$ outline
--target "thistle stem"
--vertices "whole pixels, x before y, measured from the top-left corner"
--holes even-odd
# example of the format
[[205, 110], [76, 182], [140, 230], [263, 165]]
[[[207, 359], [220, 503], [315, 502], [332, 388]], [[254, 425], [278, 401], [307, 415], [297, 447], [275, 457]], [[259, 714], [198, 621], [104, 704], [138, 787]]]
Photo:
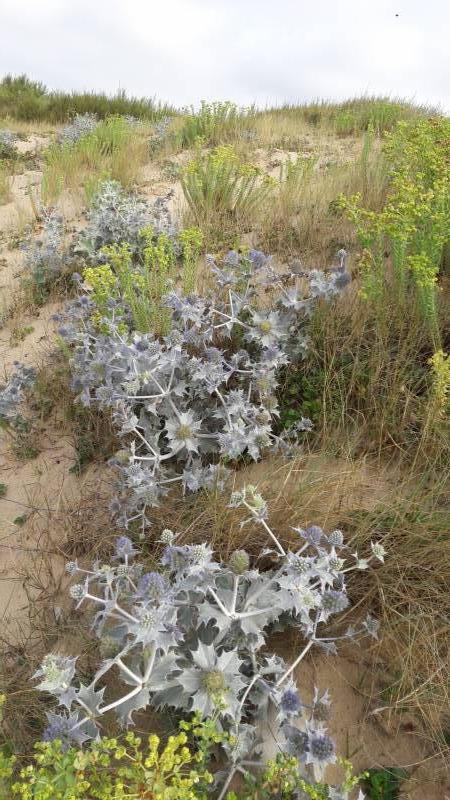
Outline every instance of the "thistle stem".
[[230, 784], [235, 774], [236, 770], [235, 766], [233, 765], [227, 777], [220, 793], [218, 797], [218, 800], [223, 800]]
[[131, 679], [137, 684], [135, 685], [141, 685], [141, 678], [138, 676], [130, 669], [127, 666], [121, 659], [117, 657], [116, 662], [120, 669]]
[[220, 599], [215, 592], [211, 587], [208, 587], [208, 590], [214, 599], [221, 611], [228, 617], [230, 617], [230, 613], [226, 608]]
[[101, 715], [102, 715], [113, 709], [117, 707], [123, 703], [131, 699], [139, 693], [142, 689], [142, 684], [138, 685], [133, 690], [123, 697], [98, 710]]
[[314, 643], [314, 639], [311, 639], [297, 658], [289, 668], [285, 672], [277, 682], [276, 687], [280, 686], [286, 679], [294, 670], [302, 660]]
[[239, 575], [235, 575], [234, 578], [233, 588], [233, 592], [231, 606], [231, 613], [235, 614], [236, 608], [237, 597], [239, 582]]

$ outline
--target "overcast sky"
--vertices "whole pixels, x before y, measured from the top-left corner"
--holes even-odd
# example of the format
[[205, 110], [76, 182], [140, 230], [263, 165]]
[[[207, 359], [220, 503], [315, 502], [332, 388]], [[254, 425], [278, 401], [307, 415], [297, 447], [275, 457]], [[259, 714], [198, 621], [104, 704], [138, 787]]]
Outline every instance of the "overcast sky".
[[0, 73], [25, 73], [52, 88], [116, 91], [120, 87], [135, 95], [154, 96], [178, 105], [196, 104], [202, 99], [231, 99], [241, 104], [257, 103], [262, 105], [319, 98], [338, 99], [364, 94], [388, 94], [440, 106], [450, 112], [450, 0], [267, 0], [0, 0]]

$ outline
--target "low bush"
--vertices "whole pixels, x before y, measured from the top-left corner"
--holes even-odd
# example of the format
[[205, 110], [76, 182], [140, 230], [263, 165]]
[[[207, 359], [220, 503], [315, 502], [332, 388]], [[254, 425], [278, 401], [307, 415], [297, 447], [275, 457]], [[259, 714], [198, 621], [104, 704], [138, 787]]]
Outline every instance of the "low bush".
[[[31, 764], [17, 770], [16, 759], [0, 751], [0, 788], [3, 797], [39, 800], [123, 800], [128, 797], [143, 798], [155, 797], [159, 800], [206, 800], [213, 777], [207, 768], [213, 746], [224, 738], [211, 724], [194, 717], [192, 721], [180, 723], [180, 733], [169, 737], [164, 745], [155, 733], [144, 741], [131, 732], [119, 739], [108, 738], [92, 743], [83, 750], [54, 739], [53, 734], [59, 734], [57, 715], [48, 715], [53, 719], [46, 742], [37, 742]], [[80, 733], [79, 742], [84, 738]]]
[[37, 239], [30, 236], [23, 246], [25, 253], [26, 271], [23, 283], [27, 295], [32, 304], [42, 306], [48, 299], [52, 291], [66, 289], [70, 289], [72, 284], [71, 277], [71, 268], [72, 258], [65, 242], [65, 227], [63, 219], [54, 209], [43, 208], [41, 212], [42, 224], [41, 236]]

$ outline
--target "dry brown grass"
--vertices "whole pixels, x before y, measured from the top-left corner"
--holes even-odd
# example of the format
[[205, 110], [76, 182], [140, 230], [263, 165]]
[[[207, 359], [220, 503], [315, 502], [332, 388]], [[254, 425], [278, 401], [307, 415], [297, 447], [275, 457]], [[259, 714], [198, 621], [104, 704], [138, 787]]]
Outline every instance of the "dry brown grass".
[[[264, 207], [261, 222], [260, 238], [262, 247], [269, 252], [275, 252], [284, 257], [301, 256], [308, 260], [312, 258], [318, 260], [318, 266], [326, 266], [340, 247], [353, 248], [355, 243], [354, 233], [350, 224], [339, 211], [336, 202], [341, 194], [347, 195], [360, 194], [366, 207], [376, 211], [382, 206], [387, 186], [387, 173], [379, 140], [368, 134], [358, 142], [356, 159], [342, 160], [342, 154], [336, 153], [330, 158], [326, 156], [327, 145], [322, 141], [317, 141], [313, 154], [301, 159], [299, 169], [282, 167], [279, 184]], [[292, 165], [296, 162], [293, 156]]]
[[50, 135], [56, 132], [60, 126], [58, 126], [50, 122], [40, 121], [32, 122], [17, 120], [10, 117], [5, 117], [0, 120], [0, 129], [7, 129], [15, 133], [19, 136], [25, 138], [32, 136], [45, 136]]

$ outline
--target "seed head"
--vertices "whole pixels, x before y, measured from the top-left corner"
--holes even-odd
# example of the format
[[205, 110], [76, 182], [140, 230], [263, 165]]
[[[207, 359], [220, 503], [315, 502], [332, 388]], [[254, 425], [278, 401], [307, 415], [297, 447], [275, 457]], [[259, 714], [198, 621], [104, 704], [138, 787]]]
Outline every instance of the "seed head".
[[250, 561], [248, 553], [244, 550], [235, 550], [231, 555], [229, 559], [229, 565], [232, 571], [236, 575], [241, 575], [246, 572], [249, 568]]

